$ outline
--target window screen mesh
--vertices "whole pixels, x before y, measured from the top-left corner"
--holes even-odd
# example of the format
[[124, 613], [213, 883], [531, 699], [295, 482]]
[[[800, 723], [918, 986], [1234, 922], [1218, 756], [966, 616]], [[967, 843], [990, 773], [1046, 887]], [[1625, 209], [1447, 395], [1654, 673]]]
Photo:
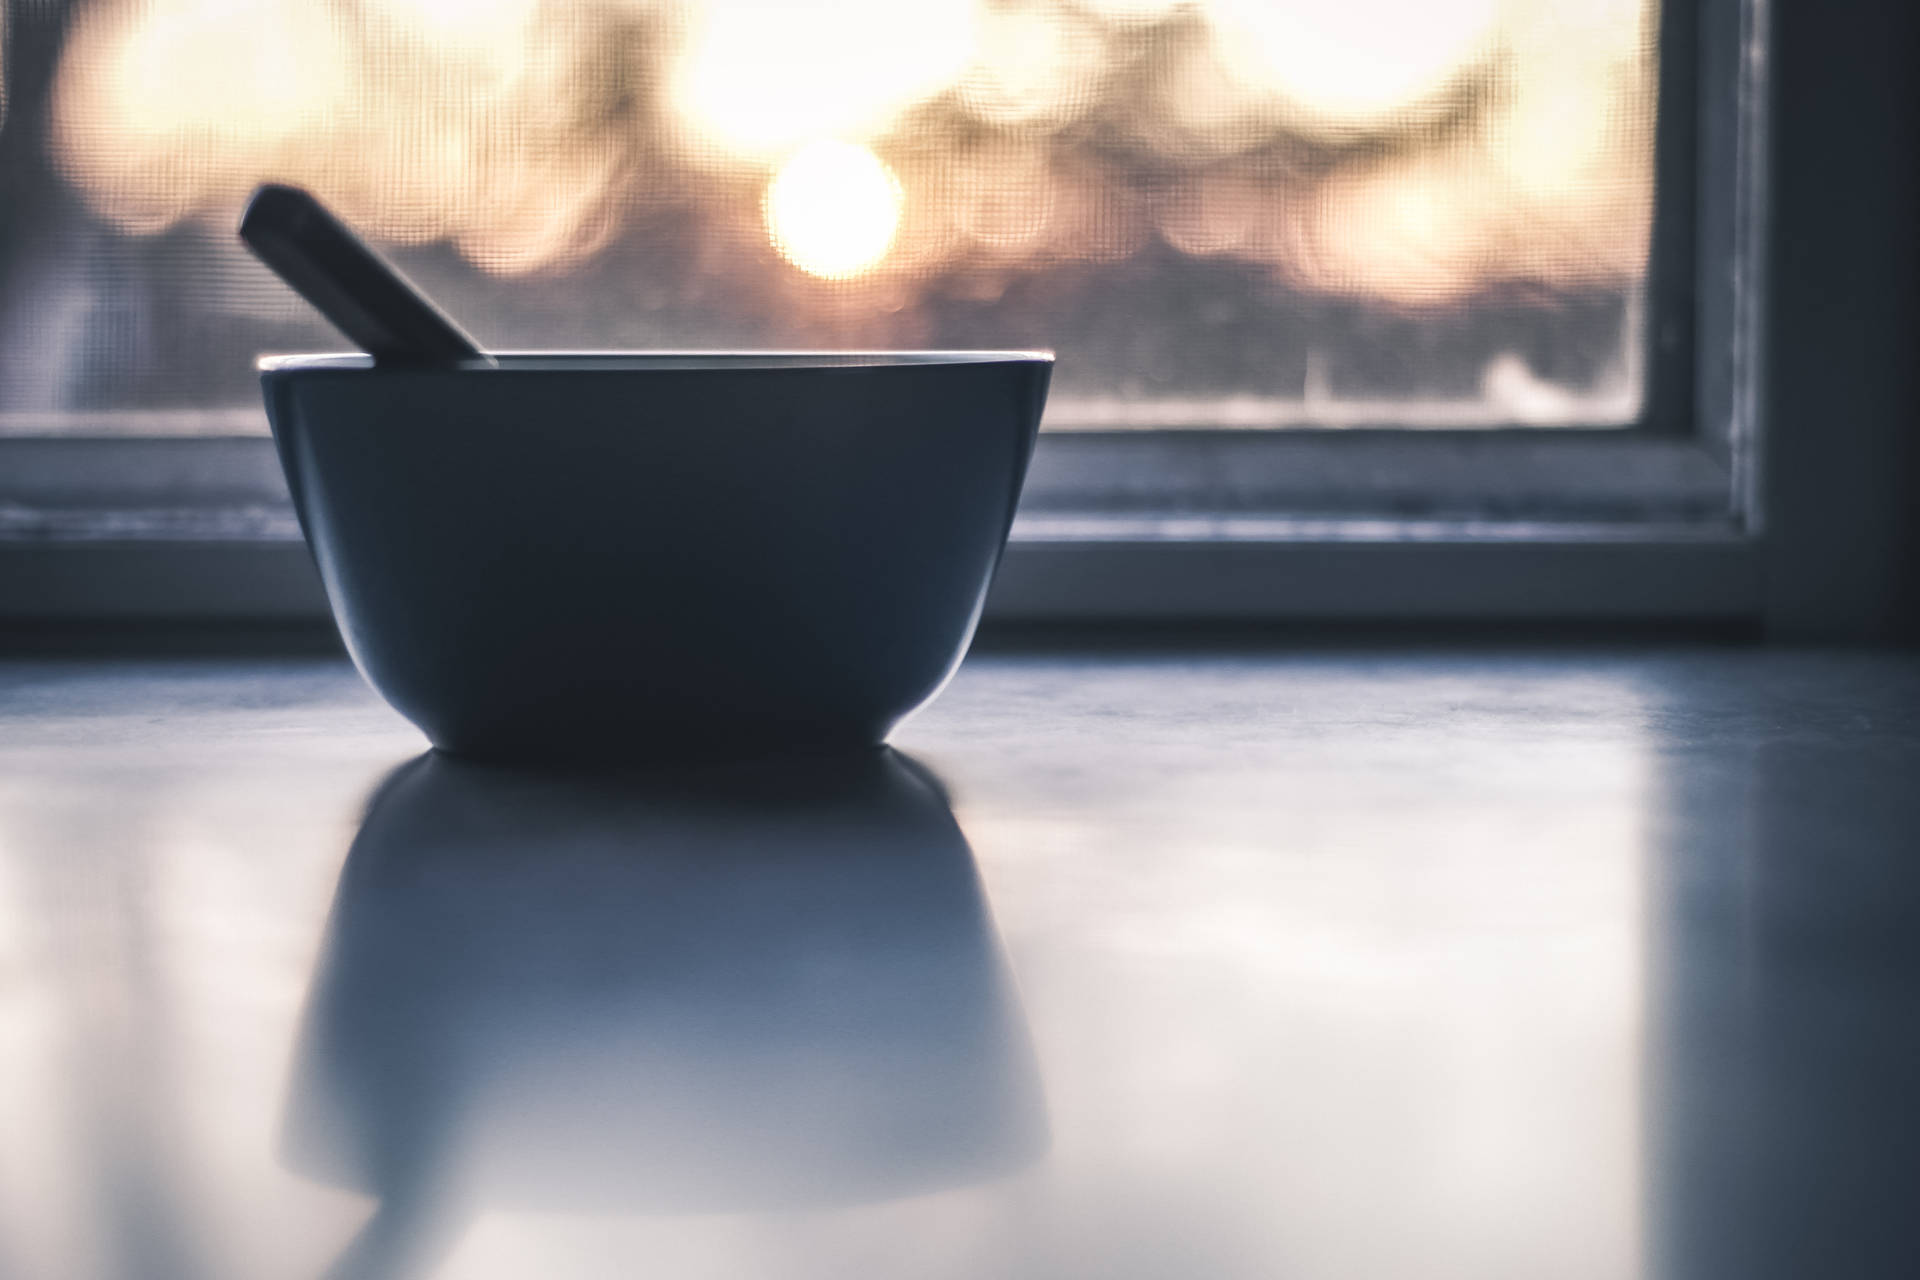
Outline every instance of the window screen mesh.
[[1642, 402], [1641, 315], [1652, 212], [1656, 11], [1645, 0], [98, 0], [74, 6], [43, 52], [46, 69], [10, 101], [4, 180], [11, 209], [0, 246], [0, 430], [120, 422], [129, 430], [188, 430], [243, 420], [257, 402], [250, 361], [258, 351], [338, 348], [342, 342], [249, 259], [231, 234], [244, 195], [264, 178], [306, 184], [389, 252], [485, 342], [500, 347], [1052, 346], [1061, 355], [1050, 427], [1631, 422]]

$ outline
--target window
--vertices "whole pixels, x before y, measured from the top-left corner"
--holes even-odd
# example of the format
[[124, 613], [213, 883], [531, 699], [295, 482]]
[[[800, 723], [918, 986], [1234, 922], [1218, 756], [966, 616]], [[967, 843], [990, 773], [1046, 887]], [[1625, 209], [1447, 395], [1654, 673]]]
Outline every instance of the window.
[[[1757, 40], [1749, 7], [1710, 0], [754, 0], [96, 0], [14, 6], [5, 35], [9, 114], [0, 137], [0, 437], [0, 534], [19, 544], [287, 544], [297, 538], [266, 444], [250, 362], [257, 351], [339, 347], [341, 341], [243, 253], [231, 232], [240, 201], [264, 177], [308, 184], [363, 228], [489, 345], [513, 347], [1054, 346], [1062, 360], [999, 604], [1012, 613], [1258, 612], [1369, 611], [1347, 557], [1385, 545], [1421, 564], [1444, 547], [1497, 546], [1442, 611], [1525, 613], [1544, 606], [1499, 558], [1557, 543], [1612, 562], [1623, 543], [1698, 562], [1692, 585], [1651, 596], [1627, 569], [1583, 608], [1723, 613], [1750, 607], [1750, 312]], [[1303, 546], [1336, 549], [1306, 579], [1273, 577]]]
[[10, 290], [15, 338], [0, 354], [7, 410], [28, 413], [254, 409], [253, 350], [339, 343], [234, 243], [235, 212], [254, 183], [269, 176], [308, 184], [394, 250], [496, 346], [1057, 346], [1063, 356], [1050, 428], [1631, 425], [1643, 411], [1656, 88], [1656, 0], [1301, 0], [793, 2], [698, 0], [689, 4], [275, 0], [105, 0], [74, 15], [47, 102], [44, 214], [16, 230], [13, 249], [40, 265]]

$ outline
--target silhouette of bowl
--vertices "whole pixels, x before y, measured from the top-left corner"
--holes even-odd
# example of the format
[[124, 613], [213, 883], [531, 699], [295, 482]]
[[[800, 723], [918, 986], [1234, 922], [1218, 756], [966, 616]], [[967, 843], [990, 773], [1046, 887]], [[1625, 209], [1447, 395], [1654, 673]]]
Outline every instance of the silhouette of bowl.
[[375, 367], [367, 356], [287, 356], [260, 362], [268, 413], [294, 503], [348, 650], [374, 688], [443, 750], [498, 759], [652, 757], [876, 744], [941, 686], [964, 654], [1007, 534], [1044, 404], [1052, 356], [1016, 353], [884, 353], [832, 355], [524, 354], [446, 368]]

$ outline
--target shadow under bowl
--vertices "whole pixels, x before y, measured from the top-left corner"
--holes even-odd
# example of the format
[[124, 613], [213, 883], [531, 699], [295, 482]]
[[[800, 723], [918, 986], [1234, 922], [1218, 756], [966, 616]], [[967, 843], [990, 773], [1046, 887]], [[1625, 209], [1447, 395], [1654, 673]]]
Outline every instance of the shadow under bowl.
[[260, 362], [267, 410], [293, 501], [348, 651], [375, 689], [444, 751], [493, 759], [657, 758], [876, 744], [943, 685], [965, 652], [1004, 544], [1037, 431], [1053, 361], [1046, 353], [719, 354], [524, 354], [444, 368], [375, 367], [367, 356], [288, 356]]

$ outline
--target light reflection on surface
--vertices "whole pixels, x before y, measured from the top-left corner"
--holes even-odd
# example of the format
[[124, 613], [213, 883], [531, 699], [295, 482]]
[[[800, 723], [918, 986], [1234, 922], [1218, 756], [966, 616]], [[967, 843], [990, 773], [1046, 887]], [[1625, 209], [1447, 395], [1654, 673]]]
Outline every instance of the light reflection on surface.
[[884, 753], [676, 775], [541, 776], [421, 757], [384, 783], [346, 862], [303, 1032], [288, 1114], [286, 1150], [294, 1168], [377, 1196], [380, 1207], [331, 1274], [383, 1276], [455, 1246], [471, 1218], [495, 1208], [673, 1213], [815, 1208], [904, 1196], [1005, 1175], [1039, 1156], [1046, 1129], [1034, 1063], [967, 847], [932, 777], [900, 756]]
[[[27, 975], [44, 974], [49, 967], [47, 931], [41, 918], [47, 904], [22, 856], [32, 837], [17, 819], [0, 827], [0, 1133], [6, 1134], [6, 1154], [0, 1161], [0, 1274], [27, 1276], [54, 1274], [67, 1267], [100, 1269], [95, 1233], [88, 1230], [76, 1144], [70, 1141], [60, 1061], [63, 989], [55, 982], [26, 983]], [[20, 813], [15, 787], [0, 780], [0, 815]]]
[[[1748, 652], [1393, 654], [1324, 650], [1265, 656], [977, 658], [900, 739], [956, 786], [958, 817], [912, 778], [739, 793], [713, 814], [695, 793], [413, 766], [368, 806], [377, 779], [420, 745], [342, 663], [148, 664], [0, 674], [0, 1120], [0, 1260], [25, 1280], [310, 1280], [338, 1258], [411, 1167], [473, 1197], [437, 1274], [450, 1280], [549, 1275], [978, 1280], [978, 1276], [1485, 1277], [1904, 1280], [1912, 1274], [1916, 935], [1920, 669], [1903, 657]], [[985, 1178], [951, 1137], [990, 1138], [993, 1093], [953, 1088], [1000, 1029], [1033, 1040], [1051, 1145], [1011, 1177]], [[859, 1116], [902, 1119], [914, 1142], [848, 1155]], [[813, 1206], [767, 1211], [802, 1169]]]

